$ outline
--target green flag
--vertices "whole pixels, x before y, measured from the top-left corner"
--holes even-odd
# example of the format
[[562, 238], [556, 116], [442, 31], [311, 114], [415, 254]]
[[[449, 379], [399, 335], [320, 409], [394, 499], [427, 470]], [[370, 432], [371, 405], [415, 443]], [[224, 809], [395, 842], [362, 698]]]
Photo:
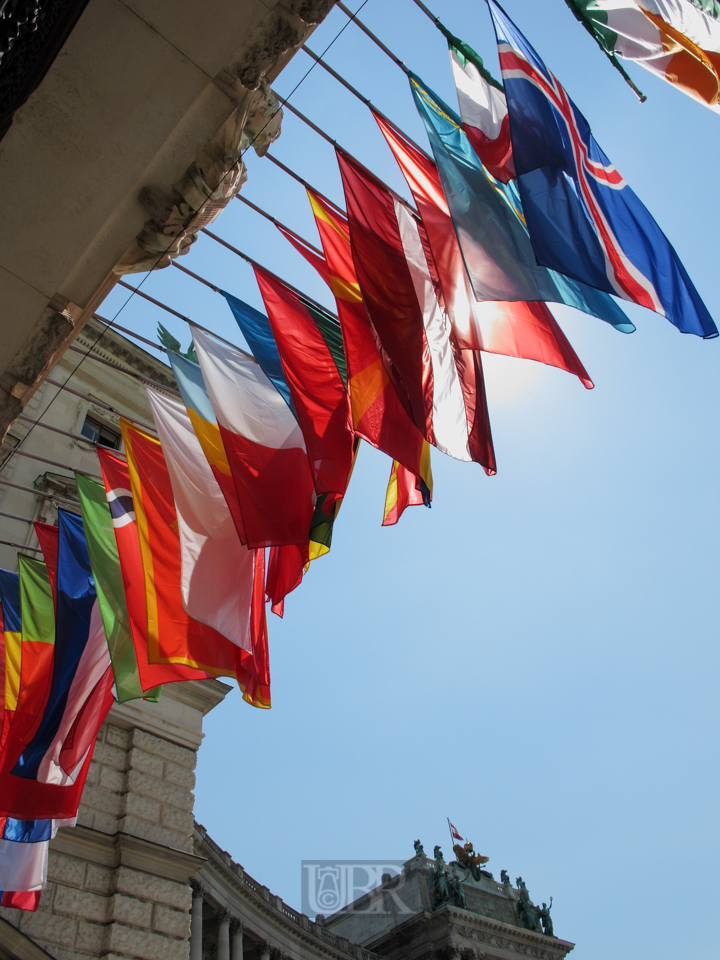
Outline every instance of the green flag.
[[46, 564], [40, 560], [23, 554], [18, 554], [18, 566], [21, 612], [21, 643], [36, 642], [55, 644], [55, 616], [53, 598]]
[[142, 698], [155, 701], [159, 698], [161, 687], [143, 692], [140, 682], [136, 656], [125, 597], [125, 592], [110, 509], [107, 502], [103, 484], [81, 473], [75, 474], [83, 522], [92, 569], [96, 585], [98, 601], [109, 648], [118, 699], [120, 703], [133, 699]]
[[18, 553], [18, 565], [21, 623], [21, 653], [20, 684], [16, 712], [12, 722], [14, 731], [20, 730], [19, 737], [27, 736], [35, 727], [43, 712], [53, 673], [55, 634], [55, 616], [54, 603], [46, 564], [39, 559]]

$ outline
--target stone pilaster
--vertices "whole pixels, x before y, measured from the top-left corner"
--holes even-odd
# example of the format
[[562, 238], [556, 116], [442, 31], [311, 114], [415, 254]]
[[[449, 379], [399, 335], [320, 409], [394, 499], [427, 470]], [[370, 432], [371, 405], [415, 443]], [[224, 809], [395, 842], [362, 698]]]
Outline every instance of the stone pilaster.
[[[196, 753], [202, 739], [202, 718], [223, 699], [230, 687], [215, 680], [167, 685], [158, 704], [139, 701], [114, 706], [99, 735], [82, 800], [76, 829], [62, 829], [51, 843], [47, 886], [36, 914], [0, 908], [0, 915], [56, 960], [130, 957], [141, 960], [185, 960], [189, 957], [191, 890], [187, 880], [203, 864], [203, 859], [193, 854], [193, 814]], [[3, 949], [3, 931], [0, 927], [0, 956]]]

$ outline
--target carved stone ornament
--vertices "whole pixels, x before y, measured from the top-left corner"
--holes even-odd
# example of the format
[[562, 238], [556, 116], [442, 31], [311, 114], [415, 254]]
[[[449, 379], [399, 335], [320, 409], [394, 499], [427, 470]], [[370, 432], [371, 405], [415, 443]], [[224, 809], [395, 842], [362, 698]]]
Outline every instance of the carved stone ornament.
[[248, 177], [242, 156], [250, 146], [262, 157], [281, 133], [282, 110], [265, 77], [288, 52], [296, 50], [303, 43], [311, 27], [320, 22], [336, 0], [286, 0], [277, 4], [249, 38], [237, 62], [222, 71], [216, 80], [239, 105], [180, 180], [166, 193], [156, 188], [146, 187], [141, 191], [140, 200], [150, 216], [143, 229], [114, 268], [115, 274], [122, 275], [166, 267], [177, 257], [184, 254], [197, 239], [198, 232], [213, 222], [238, 192]]

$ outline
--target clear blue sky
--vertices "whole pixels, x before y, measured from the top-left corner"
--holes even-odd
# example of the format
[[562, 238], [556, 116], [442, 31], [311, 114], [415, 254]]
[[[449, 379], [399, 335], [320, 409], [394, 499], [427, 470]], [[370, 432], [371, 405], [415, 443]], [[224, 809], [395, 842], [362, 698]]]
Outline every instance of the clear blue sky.
[[[447, 846], [446, 815], [489, 857], [489, 869], [523, 875], [535, 902], [554, 896], [555, 931], [576, 944], [577, 960], [717, 958], [718, 846], [718, 414], [720, 342], [685, 336], [650, 311], [626, 307], [639, 330], [628, 337], [585, 315], [561, 314], [561, 324], [597, 386], [589, 393], [572, 376], [534, 363], [486, 356], [487, 386], [499, 471], [488, 479], [479, 467], [434, 455], [435, 495], [432, 510], [412, 508], [395, 529], [380, 528], [389, 460], [364, 444], [328, 556], [315, 563], [303, 586], [287, 600], [285, 621], [270, 618], [273, 710], [250, 709], [235, 692], [208, 719], [198, 767], [196, 818], [252, 875], [298, 907], [302, 858], [409, 858], [414, 838]], [[649, 100], [642, 106], [560, 0], [506, 0], [505, 7], [585, 113], [601, 146], [665, 229], [714, 317], [720, 323], [717, 159], [720, 154], [720, 117], [640, 69], [628, 69]], [[367, 110], [317, 67], [292, 98], [296, 105], [406, 196], [408, 192]], [[456, 103], [444, 39], [410, 0], [369, 0], [360, 17], [448, 102]], [[420, 143], [426, 142], [403, 75], [351, 24], [327, 54], [328, 61]], [[326, 288], [272, 226], [235, 201], [215, 227], [224, 237], [329, 306]], [[223, 299], [171, 268], [147, 279], [145, 289], [236, 342], [242, 342]], [[253, 154], [245, 195], [317, 243], [304, 190]], [[290, 115], [274, 153], [331, 197], [343, 200], [332, 149]], [[181, 262], [236, 295], [262, 306], [250, 268], [206, 237]], [[433, 0], [436, 13], [498, 72], [490, 19], [481, 0]], [[118, 320], [151, 336], [158, 318], [187, 343], [184, 326], [135, 297]], [[335, 10], [309, 42], [320, 53], [347, 20]], [[287, 94], [312, 62], [300, 52], [275, 85]], [[100, 311], [110, 317], [125, 296], [117, 291]]]

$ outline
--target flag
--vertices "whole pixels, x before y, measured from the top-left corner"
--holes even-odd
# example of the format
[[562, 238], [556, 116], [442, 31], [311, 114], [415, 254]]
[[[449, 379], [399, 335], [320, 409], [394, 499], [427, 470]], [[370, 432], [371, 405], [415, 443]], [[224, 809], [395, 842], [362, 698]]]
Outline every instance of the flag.
[[[396, 523], [407, 505], [424, 505], [430, 508], [432, 496], [431, 490], [432, 484], [429, 456], [429, 444], [423, 439], [420, 460], [428, 471], [429, 488], [424, 477], [417, 476], [397, 461], [393, 460], [387, 490], [383, 524]], [[327, 261], [322, 260], [322, 268], [315, 262], [321, 260], [318, 256], [294, 242], [296, 248], [318, 271], [329, 287], [333, 290], [333, 281], [327, 267]], [[410, 491], [411, 489], [417, 492], [406, 499], [401, 494], [402, 506], [398, 506], [398, 478], [400, 478], [400, 489]], [[349, 415], [349, 425], [354, 421], [352, 413], [353, 407], [351, 393], [348, 388]], [[273, 611], [282, 616], [282, 604], [273, 603]], [[322, 211], [322, 199], [317, 199], [317, 208]], [[339, 314], [341, 312], [340, 303], [340, 295], [336, 299]], [[325, 524], [331, 536], [332, 524]], [[314, 195], [309, 191], [308, 192], [312, 205]], [[296, 576], [297, 568], [293, 568], [292, 577]], [[354, 277], [354, 268], [350, 259], [349, 267], [353, 270]], [[364, 308], [360, 307], [359, 314], [364, 314]], [[318, 517], [318, 509], [316, 504], [315, 516]], [[343, 221], [347, 232], [346, 221], [343, 216]], [[347, 234], [348, 250], [349, 250], [349, 234]], [[345, 364], [347, 378], [347, 358]], [[387, 520], [391, 516], [396, 518], [392, 520]], [[357, 442], [354, 448], [357, 452]], [[337, 278], [335, 282], [338, 287]], [[354, 298], [350, 298], [352, 303]]]
[[473, 148], [487, 170], [500, 182], [505, 183], [515, 177], [507, 107], [503, 87], [487, 70], [478, 54], [467, 44], [453, 37], [448, 39], [450, 58], [463, 128]]
[[[46, 886], [51, 820], [40, 821], [48, 837], [29, 842], [18, 841], [5, 838], [6, 829], [0, 840], [0, 889], [5, 896], [8, 892], [27, 893], [41, 890]], [[37, 821], [31, 821], [34, 825]]]
[[461, 841], [465, 840], [459, 833], [456, 827], [448, 820], [451, 832], [452, 838]]
[[[299, 424], [310, 453], [310, 462], [315, 488], [318, 493], [310, 526], [308, 550], [304, 550], [300, 545], [274, 546], [272, 550], [287, 550], [288, 555], [279, 562], [285, 570], [290, 565], [296, 573], [312, 560], [330, 551], [335, 516], [339, 509], [337, 495], [326, 489], [327, 481], [325, 469], [318, 472], [322, 462], [313, 456], [310, 448], [320, 455], [327, 447], [323, 437], [318, 437], [315, 422], [318, 417], [327, 420], [327, 413], [321, 413], [328, 403], [313, 394], [318, 383], [313, 384], [310, 391], [302, 379], [286, 371], [281, 358], [275, 333], [269, 318], [248, 304], [225, 292], [225, 297], [242, 332], [262, 370], [282, 395]], [[268, 597], [274, 597], [273, 610], [280, 604], [281, 598], [275, 586], [275, 573], [279, 568], [271, 555], [268, 575], [271, 585]], [[343, 363], [342, 344], [335, 341], [334, 348], [338, 354], [336, 363]], [[351, 464], [344, 482], [343, 492], [347, 485], [352, 467], [353, 444], [350, 433]], [[329, 438], [337, 444], [341, 429], [337, 423], [332, 425], [336, 427], [335, 435]], [[298, 360], [289, 349], [284, 349], [290, 363]], [[333, 333], [340, 333], [331, 328], [328, 334], [331, 342]], [[293, 582], [300, 583], [293, 573]], [[291, 390], [289, 376], [294, 380]]]
[[0, 890], [0, 906], [13, 908], [25, 911], [33, 912], [37, 910], [40, 902], [41, 891], [25, 892], [18, 892], [4, 891]]
[[456, 348], [446, 315], [438, 299], [428, 258], [429, 251], [423, 229], [414, 216], [379, 183], [348, 156], [337, 151], [346, 198], [353, 260], [364, 304], [382, 353], [385, 372], [392, 381], [407, 413], [427, 440], [454, 458], [479, 461], [490, 475], [496, 471], [481, 365], [477, 352]]
[[250, 619], [254, 571], [254, 552], [241, 544], [225, 499], [201, 448], [183, 403], [151, 389], [146, 389], [166, 464], [175, 502], [181, 555], [181, 589], [183, 606], [189, 616], [213, 628], [237, 646], [251, 652]]
[[34, 527], [47, 569], [54, 605], [57, 603], [57, 579], [58, 545], [59, 530], [57, 526], [38, 521], [34, 521]]
[[277, 222], [275, 222], [275, 225], [288, 242], [314, 267], [328, 286], [332, 287], [332, 284], [327, 264], [326, 259], [317, 252], [312, 246]]
[[588, 0], [565, 0], [571, 9], [613, 61], [616, 55], [636, 63], [661, 77], [715, 112], [720, 112], [720, 5], [713, 0]]
[[347, 488], [353, 461], [353, 435], [347, 424], [347, 370], [340, 326], [338, 320], [300, 296], [272, 275], [255, 265], [254, 271], [262, 296], [308, 452], [316, 493], [327, 495], [326, 506], [343, 496]]
[[238, 496], [248, 547], [255, 548], [277, 545], [307, 543], [314, 502], [314, 488], [304, 440], [296, 420], [285, 402], [257, 363], [239, 352], [224, 347], [193, 326], [193, 336], [203, 377], [217, 420]]
[[[177, 354], [169, 353], [170, 361], [185, 405], [196, 435], [215, 478], [222, 491], [242, 543], [246, 542], [240, 504], [220, 432], [199, 365]], [[226, 293], [229, 304], [249, 343], [253, 344], [258, 338], [262, 341], [258, 349], [264, 358], [263, 369], [292, 409], [290, 395], [267, 319], [253, 308]], [[268, 569], [268, 597], [276, 597], [272, 610], [278, 612], [285, 593], [279, 593], [283, 588], [273, 575], [277, 565], [273, 563], [273, 551], [289, 551], [288, 556], [282, 561], [286, 566], [292, 556], [294, 565], [300, 548], [295, 545], [272, 547]], [[245, 315], [245, 310], [252, 325], [247, 333], [238, 318]], [[307, 554], [300, 566], [300, 580], [304, 566], [308, 560]]]
[[22, 743], [11, 726], [0, 778], [0, 810], [3, 814], [24, 819], [64, 819], [75, 818], [98, 730], [112, 703], [112, 672], [107, 644], [101, 620], [81, 518], [64, 510], [59, 510], [57, 605], [53, 669], [48, 695], [40, 721], [29, 742]]
[[[421, 216], [436, 265], [445, 305], [456, 342], [462, 347], [538, 361], [558, 367], [578, 376], [586, 387], [592, 387], [592, 382], [545, 302], [497, 302], [476, 300], [463, 264], [462, 256], [436, 166], [396, 128], [379, 115], [374, 115], [409, 185]], [[608, 302], [615, 306], [611, 298], [607, 297]]]
[[[387, 489], [382, 526], [387, 526], [396, 524], [408, 506], [420, 505], [431, 506], [428, 491], [421, 478], [406, 469], [395, 459], [392, 464], [390, 477]], [[429, 446], [426, 442], [425, 447], [429, 458]]]
[[599, 147], [584, 117], [520, 32], [493, 0], [488, 0], [496, 33], [507, 99], [519, 191], [537, 261], [574, 278], [658, 312], [682, 331], [706, 338], [717, 337], [718, 330], [672, 246], [649, 213]]
[[160, 694], [160, 688], [143, 690], [130, 621], [112, 516], [103, 484], [84, 474], [75, 472], [75, 477], [90, 560], [97, 591], [98, 602], [108, 644], [118, 701], [123, 702], [139, 698], [157, 700]]
[[290, 388], [280, 357], [275, 337], [267, 317], [250, 305], [228, 293], [221, 291], [252, 353], [262, 370], [281, 395], [295, 415]]
[[18, 574], [0, 569], [0, 604], [2, 608], [5, 662], [4, 712], [2, 729], [0, 733], [0, 751], [2, 750], [17, 707], [20, 686], [21, 666], [21, 612]]
[[606, 294], [538, 265], [528, 232], [516, 182], [499, 183], [490, 176], [470, 144], [457, 116], [415, 76], [410, 76], [410, 82], [416, 106], [424, 122], [473, 291], [478, 300], [503, 301], [546, 301], [563, 303], [599, 318], [626, 332], [634, 328], [618, 305]]
[[402, 464], [410, 472], [420, 477], [427, 490], [428, 503], [432, 494], [432, 478], [427, 443], [406, 412], [384, 368], [363, 303], [353, 261], [347, 220], [318, 194], [307, 191], [326, 258], [343, 337], [347, 368], [351, 426], [354, 433]]
[[150, 662], [148, 644], [148, 626], [145, 584], [137, 522], [132, 496], [130, 475], [126, 461], [119, 454], [99, 446], [97, 451], [103, 476], [107, 502], [110, 510], [120, 566], [131, 633], [138, 669], [138, 676], [142, 690], [147, 694], [163, 683], [209, 678], [213, 674], [172, 660], [161, 662]]
[[189, 666], [208, 675], [237, 677], [240, 660], [240, 649], [210, 627], [190, 617], [183, 608], [181, 586], [181, 552], [177, 516], [168, 469], [159, 441], [148, 433], [121, 419], [121, 428], [126, 451], [132, 501], [135, 510], [142, 562], [147, 613], [147, 636], [148, 658], [151, 662]]
[[13, 739], [27, 741], [34, 733], [43, 713], [49, 692], [53, 670], [55, 635], [55, 611], [47, 565], [34, 557], [17, 554], [21, 616], [21, 659], [19, 692], [13, 724]]
[[214, 476], [222, 491], [231, 514], [237, 531], [243, 544], [246, 540], [241, 511], [226, 452], [217, 422], [198, 363], [176, 353], [168, 351], [168, 357], [180, 392], [193, 428]]

